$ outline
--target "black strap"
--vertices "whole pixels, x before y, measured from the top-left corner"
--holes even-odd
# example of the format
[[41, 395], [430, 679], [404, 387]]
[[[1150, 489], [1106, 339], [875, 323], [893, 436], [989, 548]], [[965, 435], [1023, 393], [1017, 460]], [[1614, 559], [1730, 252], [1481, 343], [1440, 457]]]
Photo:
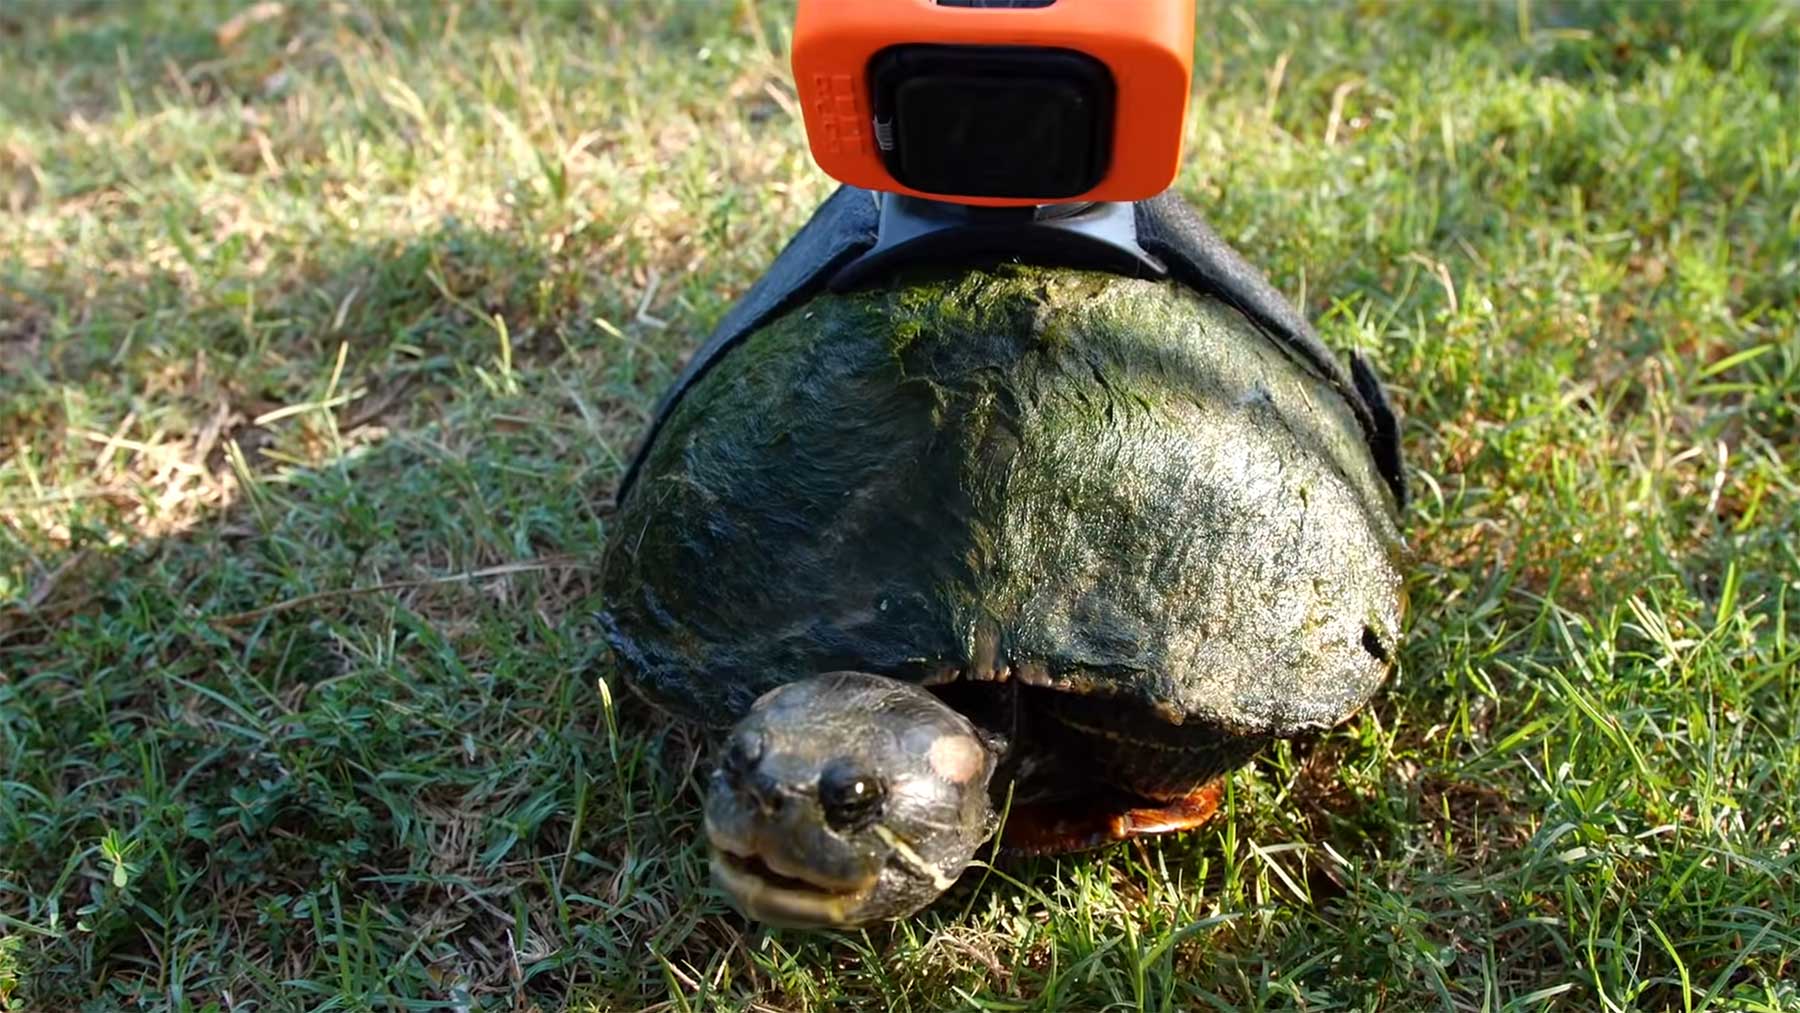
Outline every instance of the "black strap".
[[[1348, 370], [1321, 342], [1309, 324], [1255, 269], [1211, 230], [1185, 201], [1170, 191], [1134, 205], [1138, 245], [1167, 268], [1170, 277], [1197, 291], [1218, 297], [1240, 311], [1277, 343], [1324, 378], [1350, 406], [1361, 425], [1378, 470], [1402, 507], [1407, 499], [1396, 418], [1375, 374], [1363, 359], [1352, 353]], [[646, 452], [679, 399], [735, 345], [777, 316], [823, 292], [840, 272], [876, 245], [879, 217], [875, 193], [845, 185], [832, 194], [782, 251], [765, 275], [731, 308], [664, 395], [620, 483], [616, 499], [623, 500], [637, 477]], [[1028, 251], [1033, 263], [1058, 258], [1057, 247], [1040, 242], [1019, 245], [1009, 256], [999, 256], [991, 243], [969, 244], [957, 258], [974, 262], [1017, 259]], [[919, 244], [934, 264], [948, 264], [956, 243]], [[873, 282], [912, 261], [904, 257], [882, 261], [884, 273], [856, 279], [858, 283]]]
[[615, 500], [622, 502], [635, 480], [647, 451], [680, 398], [738, 342], [777, 316], [817, 295], [838, 271], [877, 243], [878, 206], [874, 192], [846, 186], [833, 193], [784, 248], [767, 271], [730, 309], [662, 397], [618, 487]]
[[1216, 296], [1236, 308], [1285, 349], [1318, 372], [1349, 404], [1360, 423], [1379, 472], [1403, 508], [1407, 494], [1400, 452], [1397, 421], [1376, 374], [1361, 357], [1351, 353], [1349, 372], [1321, 341], [1311, 326], [1265, 278], [1217, 235], [1181, 197], [1170, 191], [1136, 204], [1139, 244], [1168, 267], [1171, 276], [1194, 290]]

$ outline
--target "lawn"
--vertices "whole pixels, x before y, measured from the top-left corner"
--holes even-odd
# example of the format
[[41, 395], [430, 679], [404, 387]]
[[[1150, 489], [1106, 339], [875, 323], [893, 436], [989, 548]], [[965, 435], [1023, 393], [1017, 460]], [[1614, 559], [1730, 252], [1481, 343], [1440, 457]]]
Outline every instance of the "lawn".
[[1316, 321], [1329, 344], [1365, 353], [1392, 382], [1410, 462], [1411, 622], [1391, 689], [1345, 727], [1271, 752], [1235, 777], [1226, 814], [1201, 832], [1074, 858], [998, 861], [921, 916], [891, 927], [824, 935], [765, 931], [737, 919], [708, 887], [696, 805], [706, 742], [625, 691], [593, 623], [609, 493], [658, 392], [831, 186], [807, 157], [785, 59], [789, 5], [658, 0], [260, 5], [27, 1], [0, 7], [0, 1010], [637, 1009], [1800, 1010], [1800, 95], [1800, 10], [1787, 3], [1204, 4], [1182, 192]]

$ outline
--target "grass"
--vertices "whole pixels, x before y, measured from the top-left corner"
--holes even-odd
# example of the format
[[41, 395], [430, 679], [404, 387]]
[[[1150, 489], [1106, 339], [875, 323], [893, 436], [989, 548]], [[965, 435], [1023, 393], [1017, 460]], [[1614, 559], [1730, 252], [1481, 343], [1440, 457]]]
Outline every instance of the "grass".
[[706, 744], [621, 693], [591, 624], [608, 493], [658, 391], [829, 188], [806, 156], [783, 58], [789, 7], [749, 2], [291, 4], [261, 22], [214, 3], [41, 3], [0, 9], [0, 1010], [813, 1009], [1800, 1010], [1800, 119], [1800, 12], [1786, 3], [1204, 5], [1184, 192], [1341, 346], [1364, 350], [1395, 384], [1414, 486], [1412, 623], [1392, 690], [1348, 726], [1272, 753], [1235, 778], [1228, 815], [1200, 833], [1078, 858], [1002, 863], [918, 918], [889, 928], [821, 936], [749, 928], [706, 888], [694, 778]]

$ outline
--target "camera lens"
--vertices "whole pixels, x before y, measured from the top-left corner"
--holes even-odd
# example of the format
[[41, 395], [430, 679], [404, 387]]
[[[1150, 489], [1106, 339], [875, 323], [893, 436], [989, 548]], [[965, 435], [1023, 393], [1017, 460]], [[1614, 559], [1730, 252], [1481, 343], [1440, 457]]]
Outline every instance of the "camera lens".
[[961, 196], [1062, 200], [1087, 192], [1103, 180], [1110, 161], [1115, 91], [1110, 73], [1100, 61], [1076, 51], [1046, 48], [909, 45], [886, 49], [870, 63], [876, 137], [889, 172], [903, 185], [927, 193]]

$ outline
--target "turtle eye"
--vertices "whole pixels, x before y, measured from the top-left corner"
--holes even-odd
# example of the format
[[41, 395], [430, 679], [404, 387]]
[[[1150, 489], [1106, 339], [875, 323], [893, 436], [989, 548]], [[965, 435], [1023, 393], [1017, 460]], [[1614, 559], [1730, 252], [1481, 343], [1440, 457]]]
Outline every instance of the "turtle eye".
[[885, 788], [878, 778], [846, 760], [836, 760], [826, 767], [819, 780], [818, 795], [827, 823], [834, 829], [841, 831], [859, 830], [871, 823], [878, 816], [886, 795]]

